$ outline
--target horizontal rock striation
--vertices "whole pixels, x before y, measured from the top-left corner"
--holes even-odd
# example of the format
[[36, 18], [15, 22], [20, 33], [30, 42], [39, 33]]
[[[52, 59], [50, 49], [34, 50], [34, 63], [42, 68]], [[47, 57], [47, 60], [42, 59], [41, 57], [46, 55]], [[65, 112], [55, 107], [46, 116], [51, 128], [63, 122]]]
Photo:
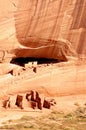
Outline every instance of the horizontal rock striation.
[[75, 56], [76, 54], [82, 56], [86, 56], [86, 45], [85, 47], [86, 39], [86, 0], [21, 0], [0, 0], [0, 55], [0, 61], [9, 61], [14, 57], [35, 57], [39, 58], [43, 57], [48, 58], [52, 58], [62, 60], [68, 60], [67, 56]]

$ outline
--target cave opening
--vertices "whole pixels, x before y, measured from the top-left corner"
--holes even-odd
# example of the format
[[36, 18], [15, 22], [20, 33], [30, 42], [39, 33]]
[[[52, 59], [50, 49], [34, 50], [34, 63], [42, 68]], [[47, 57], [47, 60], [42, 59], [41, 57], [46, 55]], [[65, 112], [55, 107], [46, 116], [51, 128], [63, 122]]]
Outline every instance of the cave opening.
[[25, 57], [20, 57], [18, 58], [13, 58], [10, 63], [15, 64], [22, 66], [23, 66], [29, 62], [32, 62], [37, 61], [38, 65], [41, 64], [41, 65], [44, 64], [49, 64], [56, 63], [60, 62], [56, 59], [52, 59], [44, 58], [39, 58], [27, 57], [23, 58]]

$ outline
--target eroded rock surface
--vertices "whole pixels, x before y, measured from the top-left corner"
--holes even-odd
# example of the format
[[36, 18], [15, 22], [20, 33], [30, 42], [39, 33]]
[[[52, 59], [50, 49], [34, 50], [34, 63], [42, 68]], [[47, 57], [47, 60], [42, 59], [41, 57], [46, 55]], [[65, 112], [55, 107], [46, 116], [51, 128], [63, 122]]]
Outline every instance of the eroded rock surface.
[[61, 60], [67, 60], [67, 56], [74, 55], [75, 55], [74, 50], [80, 55], [86, 55], [86, 45], [85, 47], [86, 39], [86, 0], [34, 0], [0, 0], [0, 61], [6, 62], [10, 61], [13, 57], [38, 57], [53, 58]]

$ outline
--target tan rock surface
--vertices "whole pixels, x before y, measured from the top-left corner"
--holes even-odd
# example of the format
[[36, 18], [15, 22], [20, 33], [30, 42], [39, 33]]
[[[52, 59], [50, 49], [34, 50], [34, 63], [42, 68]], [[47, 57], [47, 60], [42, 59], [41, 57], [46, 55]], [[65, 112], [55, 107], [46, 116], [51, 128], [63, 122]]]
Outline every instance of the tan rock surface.
[[[2, 94], [0, 96], [7, 95], [11, 94], [20, 93], [26, 92], [30, 90], [37, 90], [41, 93], [43, 93], [47, 96], [58, 96], [76, 94], [86, 94], [86, 64], [77, 63], [72, 64], [71, 62], [67, 63], [58, 63], [60, 64], [46, 66], [46, 67], [42, 65], [43, 66], [38, 66], [37, 71], [37, 73], [34, 73], [32, 68], [27, 69], [23, 71], [18, 75], [4, 74], [6, 75], [1, 76], [0, 81], [0, 89], [2, 90]], [[14, 72], [16, 71], [16, 66], [14, 66]], [[18, 68], [20, 69], [22, 67], [17, 67], [18, 70]], [[11, 69], [13, 66], [9, 65], [12, 67], [10, 67]], [[6, 68], [10, 69], [9, 68], [9, 67]]]
[[[62, 60], [67, 60], [66, 56], [69, 55], [73, 55], [74, 52], [73, 49], [79, 54], [86, 54], [86, 49], [85, 45], [86, 39], [86, 22], [85, 24], [86, 18], [86, 1], [84, 0], [32, 0], [22, 0], [22, 3], [21, 0], [0, 0], [0, 51], [1, 61], [9, 61], [12, 59], [9, 57], [16, 57], [14, 56], [21, 57], [37, 57], [56, 58]], [[59, 41], [60, 38], [60, 43]]]
[[[86, 40], [86, 0], [29, 0], [0, 0], [0, 62], [5, 62], [9, 61], [14, 57], [37, 57], [56, 58], [60, 60], [65, 60], [70, 59], [74, 60], [74, 58], [69, 56], [80, 55], [81, 61], [86, 55], [86, 48], [85, 44]], [[76, 107], [73, 104], [77, 102], [82, 104], [82, 105], [86, 103], [86, 63], [80, 63], [80, 61], [75, 63], [75, 60], [73, 63], [69, 61], [69, 64], [63, 62], [57, 65], [52, 64], [40, 66], [40, 64], [37, 69], [37, 73], [33, 72], [32, 68], [27, 69], [23, 71], [17, 76], [18, 69], [20, 72], [21, 67], [7, 63], [3, 64], [0, 64], [0, 88], [1, 92], [0, 97], [0, 114], [2, 118], [0, 122], [14, 118], [18, 118], [24, 115], [28, 115], [37, 116], [41, 114], [35, 111], [33, 115], [32, 109], [25, 110], [21, 112], [21, 110], [12, 108], [6, 110], [1, 107], [1, 102], [9, 96], [13, 96], [13, 100], [16, 94], [26, 93], [29, 90], [36, 90], [40, 93], [44, 95], [44, 96], [53, 97], [57, 100], [56, 110], [69, 111]], [[8, 73], [13, 69], [14, 75]], [[42, 112], [46, 113], [51, 111], [42, 110]]]
[[[76, 62], [74, 61], [70, 62], [66, 62], [54, 64], [49, 64], [48, 66], [42, 65], [37, 66], [37, 73], [34, 73], [31, 67], [25, 70], [19, 75], [14, 76], [14, 75], [9, 74], [5, 74], [2, 76], [0, 76], [0, 88], [1, 92], [0, 97], [0, 114], [2, 118], [0, 118], [0, 123], [1, 123], [10, 119], [17, 119], [23, 117], [21, 116], [26, 116], [26, 115], [35, 117], [36, 116], [41, 116], [47, 114], [48, 114], [53, 110], [59, 111], [67, 113], [73, 111], [78, 107], [73, 104], [80, 104], [80, 106], [84, 106], [84, 105], [86, 102], [86, 63], [80, 63], [80, 61]], [[45, 98], [43, 97], [53, 98], [56, 100], [57, 104], [57, 105], [50, 110], [43, 109], [42, 111], [37, 110], [39, 109], [34, 110], [30, 108], [25, 99], [25, 96], [23, 102], [24, 110], [22, 110], [16, 107], [15, 104], [16, 95], [18, 94], [26, 96], [25, 95], [26, 93], [31, 90], [35, 90], [38, 91], [43, 99]], [[9, 96], [11, 100], [11, 106], [10, 110], [9, 108], [6, 109], [2, 108], [2, 101], [7, 99]], [[8, 71], [9, 69], [14, 69], [14, 70], [20, 66], [18, 66], [14, 65], [6, 63], [2, 65], [2, 70], [3, 68], [5, 73], [6, 71], [4, 68], [4, 66], [6, 66]]]

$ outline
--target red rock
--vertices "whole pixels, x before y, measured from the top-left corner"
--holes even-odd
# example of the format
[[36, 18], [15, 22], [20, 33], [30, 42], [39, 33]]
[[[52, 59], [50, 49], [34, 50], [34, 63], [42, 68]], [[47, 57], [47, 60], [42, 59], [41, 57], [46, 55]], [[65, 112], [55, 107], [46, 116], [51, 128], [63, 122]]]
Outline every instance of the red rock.
[[41, 58], [39, 57], [52, 58], [62, 60], [67, 60], [67, 56], [74, 55], [74, 49], [79, 55], [83, 54], [86, 55], [86, 45], [85, 47], [86, 39], [86, 17], [85, 19], [86, 13], [86, 0], [49, 0], [21, 0], [11, 0], [13, 1], [5, 0], [0, 0], [0, 57], [1, 55], [0, 60], [2, 62], [6, 62], [10, 61], [13, 57], [36, 57]]

